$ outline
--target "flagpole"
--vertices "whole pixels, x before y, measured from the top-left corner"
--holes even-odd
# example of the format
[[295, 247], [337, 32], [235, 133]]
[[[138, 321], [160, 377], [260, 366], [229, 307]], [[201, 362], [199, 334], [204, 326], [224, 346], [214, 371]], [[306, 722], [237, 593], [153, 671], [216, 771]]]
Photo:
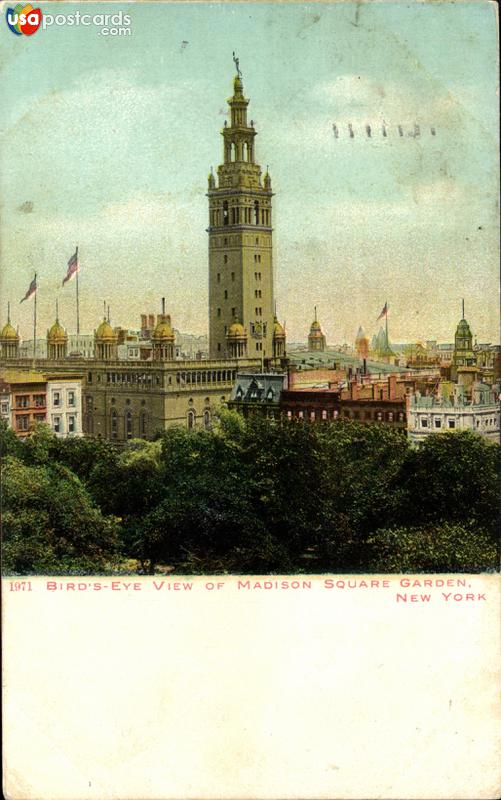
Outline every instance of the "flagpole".
[[80, 332], [79, 308], [79, 288], [78, 267], [79, 269], [78, 260], [78, 246], [76, 246], [76, 259], [77, 263], [76, 280], [76, 299], [77, 321], [77, 334], [81, 333]]
[[385, 319], [386, 339], [386, 344], [388, 350], [389, 348], [388, 329], [388, 305], [386, 300], [385, 302], [386, 310]]
[[33, 360], [35, 363], [36, 357], [36, 320], [37, 298], [37, 292], [36, 281], [37, 275], [35, 272], [35, 288], [36, 286], [34, 297], [34, 335], [33, 356]]

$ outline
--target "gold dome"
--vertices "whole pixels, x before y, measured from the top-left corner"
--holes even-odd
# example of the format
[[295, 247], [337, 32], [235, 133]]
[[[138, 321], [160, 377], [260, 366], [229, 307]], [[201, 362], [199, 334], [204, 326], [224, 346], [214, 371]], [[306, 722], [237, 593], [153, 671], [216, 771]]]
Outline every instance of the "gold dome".
[[0, 334], [0, 339], [3, 340], [19, 341], [19, 337], [17, 333], [11, 324], [8, 321], [3, 328]]
[[274, 337], [278, 338], [281, 337], [285, 338], [285, 332], [284, 328], [278, 320], [276, 316], [274, 319], [273, 333]]
[[311, 334], [320, 333], [321, 335], [321, 327], [319, 322], [315, 319], [312, 323], [310, 328], [310, 332]]
[[103, 319], [95, 333], [95, 338], [101, 340], [117, 341], [118, 337], [107, 320]]
[[237, 321], [235, 321], [230, 327], [227, 334], [228, 337], [236, 338], [245, 337], [246, 333], [244, 328], [242, 324]]
[[47, 337], [49, 343], [54, 343], [67, 342], [68, 337], [66, 332], [57, 319], [56, 321], [52, 326], [49, 331]]
[[165, 320], [159, 320], [156, 326], [152, 335], [152, 339], [156, 341], [161, 340], [175, 341], [175, 335], [169, 323]]

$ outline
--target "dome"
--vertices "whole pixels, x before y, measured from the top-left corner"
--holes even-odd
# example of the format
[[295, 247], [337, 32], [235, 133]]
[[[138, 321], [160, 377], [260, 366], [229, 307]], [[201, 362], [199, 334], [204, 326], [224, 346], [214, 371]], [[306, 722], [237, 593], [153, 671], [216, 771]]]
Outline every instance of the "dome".
[[165, 320], [160, 320], [157, 324], [152, 335], [152, 339], [156, 341], [163, 340], [174, 341], [175, 335], [169, 323]]
[[316, 318], [315, 319], [312, 323], [310, 329], [310, 333], [313, 334], [317, 332], [321, 334], [321, 328], [320, 324]]
[[230, 327], [226, 336], [235, 338], [240, 337], [245, 337], [246, 335], [245, 330], [242, 324], [236, 321], [230, 326]]
[[456, 334], [458, 336], [472, 336], [471, 331], [469, 325], [465, 319], [462, 319], [459, 323], [457, 327]]
[[66, 332], [57, 319], [56, 321], [52, 326], [49, 331], [47, 337], [49, 343], [59, 343], [63, 341], [67, 342], [68, 337]]
[[273, 334], [275, 338], [281, 337], [285, 338], [285, 331], [283, 327], [276, 317], [274, 319]]
[[95, 334], [95, 339], [105, 340], [116, 341], [118, 337], [107, 320], [103, 319], [97, 330]]
[[8, 321], [3, 328], [0, 334], [0, 339], [4, 340], [19, 341], [19, 337], [17, 333], [11, 324]]

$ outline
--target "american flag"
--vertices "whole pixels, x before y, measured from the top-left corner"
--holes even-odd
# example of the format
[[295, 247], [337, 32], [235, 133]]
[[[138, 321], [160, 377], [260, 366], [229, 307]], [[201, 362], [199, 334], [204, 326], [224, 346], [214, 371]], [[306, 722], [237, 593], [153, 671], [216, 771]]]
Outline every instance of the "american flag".
[[383, 318], [384, 317], [386, 317], [388, 313], [388, 306], [386, 301], [385, 304], [381, 312], [376, 321], [376, 322]]
[[80, 269], [79, 265], [78, 256], [78, 251], [77, 249], [68, 262], [67, 269], [67, 273], [65, 277], [62, 282], [62, 286], [73, 278]]
[[25, 295], [21, 300], [21, 303], [26, 300], [30, 299], [36, 292], [38, 287], [37, 284], [36, 274], [35, 276], [31, 282], [29, 287]]

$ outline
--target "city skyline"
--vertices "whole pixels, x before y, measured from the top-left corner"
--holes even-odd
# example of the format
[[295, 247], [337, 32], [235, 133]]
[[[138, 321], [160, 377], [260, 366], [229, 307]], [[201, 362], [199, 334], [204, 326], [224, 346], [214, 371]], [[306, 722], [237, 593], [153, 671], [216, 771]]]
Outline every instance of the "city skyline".
[[[36, 270], [39, 280], [37, 336], [43, 336], [53, 322], [57, 296], [61, 321], [71, 334], [76, 328], [74, 284], [61, 288], [69, 257], [79, 245], [81, 332], [92, 333], [102, 317], [103, 299], [110, 303], [112, 323], [129, 328], [142, 312], [160, 312], [160, 297], [165, 295], [174, 326], [198, 335], [208, 332], [206, 180], [210, 168], [221, 162], [220, 132], [234, 75], [232, 49], [239, 55], [249, 109], [257, 130], [257, 161], [270, 168], [274, 193], [275, 276], [279, 318], [286, 321], [289, 341], [305, 340], [315, 305], [328, 342], [353, 342], [360, 323], [371, 337], [379, 328], [376, 318], [387, 299], [390, 310], [390, 336], [394, 341], [451, 340], [465, 296], [467, 318], [479, 341], [498, 341], [499, 301], [497, 209], [492, 174], [497, 172], [496, 79], [486, 67], [496, 46], [490, 24], [491, 6], [379, 5], [356, 10], [355, 5], [199, 7], [175, 7], [176, 30], [170, 24], [173, 7], [130, 5], [132, 36], [111, 42], [86, 29], [50, 28], [25, 41], [9, 40], [1, 92], [3, 101], [2, 160], [2, 296], [11, 302], [11, 318], [25, 340], [33, 337], [32, 308], [20, 302]], [[388, 127], [387, 139], [361, 133], [368, 122], [379, 131], [383, 118]], [[444, 15], [456, 48], [443, 48]], [[333, 135], [333, 123], [343, 132], [351, 121], [356, 137]], [[211, 51], [204, 50], [203, 37], [207, 23], [211, 32]], [[415, 123], [422, 125], [420, 138], [407, 135]], [[287, 61], [293, 36], [298, 59]], [[404, 125], [405, 137], [398, 136], [397, 125]]]

